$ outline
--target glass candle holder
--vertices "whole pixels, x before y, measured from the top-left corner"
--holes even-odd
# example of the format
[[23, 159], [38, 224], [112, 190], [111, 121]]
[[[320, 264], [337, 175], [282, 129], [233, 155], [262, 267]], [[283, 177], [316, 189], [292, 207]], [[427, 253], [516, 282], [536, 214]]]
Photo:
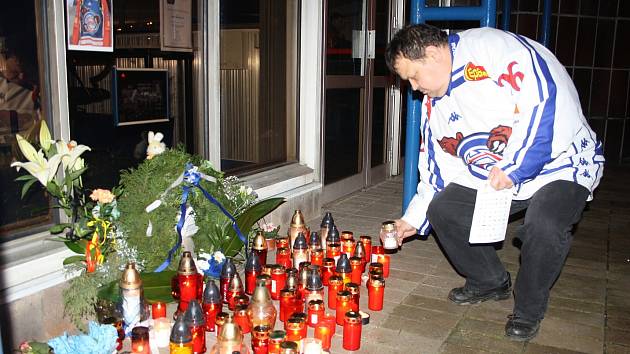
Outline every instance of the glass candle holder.
[[370, 263], [368, 268], [368, 272], [370, 279], [374, 277], [375, 276], [383, 276], [383, 264], [376, 262], [372, 262], [374, 263]]
[[390, 262], [391, 258], [390, 256], [385, 254], [380, 254], [382, 255], [378, 255], [377, 262], [383, 265], [383, 277], [386, 278], [389, 276], [390, 266]]
[[193, 353], [198, 354], [206, 352], [205, 333], [205, 326], [201, 325], [202, 326], [190, 326], [191, 330], [193, 349]]
[[221, 312], [222, 308], [222, 304], [218, 303], [203, 303], [202, 306], [206, 319], [205, 331], [210, 332], [215, 332], [216, 328], [215, 327], [215, 323], [217, 314]]
[[314, 328], [318, 323], [320, 319], [324, 316], [325, 312], [325, 308], [323, 300], [313, 300], [308, 302], [307, 323], [308, 326]]
[[269, 351], [269, 344], [270, 326], [255, 326], [252, 331], [252, 349], [254, 354], [267, 354]]
[[350, 292], [352, 298], [351, 305], [352, 311], [359, 311], [360, 292], [359, 285], [354, 283], [347, 283], [349, 284], [345, 284], [345, 290], [349, 292]]
[[323, 265], [324, 253], [323, 249], [319, 249], [315, 250], [311, 250], [310, 257], [310, 261], [312, 265], [316, 265], [321, 266]]
[[266, 274], [262, 274], [258, 276], [257, 277], [256, 281], [257, 285], [260, 284], [264, 285], [268, 290], [270, 293], [271, 291], [271, 276]]
[[379, 277], [374, 277], [368, 281], [368, 309], [375, 311], [381, 311], [383, 308], [384, 295], [385, 283], [383, 278]]
[[344, 290], [337, 292], [336, 303], [336, 323], [342, 327], [344, 323], [345, 314], [352, 310], [352, 296], [350, 292]]
[[256, 277], [261, 274], [261, 270], [259, 270], [252, 268], [253, 269], [246, 270], [245, 273], [245, 291], [248, 295], [252, 295], [255, 287], [256, 281]]
[[152, 318], [155, 319], [162, 318], [166, 317], [166, 303], [158, 301], [151, 304], [151, 310]]
[[380, 232], [380, 238], [382, 242], [384, 249], [389, 250], [394, 250], [398, 248], [397, 234], [395, 227], [395, 221], [387, 221], [382, 223], [382, 226]]
[[293, 264], [290, 249], [287, 247], [276, 248], [276, 263], [284, 267], [285, 268], [291, 268]]
[[285, 269], [282, 265], [276, 265], [272, 268], [271, 275], [271, 289], [270, 293], [273, 300], [278, 300], [280, 297], [280, 291], [285, 288], [286, 284], [287, 276]]
[[281, 343], [280, 348], [280, 354], [299, 354], [298, 348], [298, 344], [296, 342], [290, 341], [286, 341]]
[[131, 352], [135, 354], [150, 354], [149, 331], [148, 327], [141, 326], [137, 326], [132, 329], [131, 334]]
[[351, 268], [351, 283], [355, 283], [360, 285], [362, 281], [361, 276], [362, 278], [363, 268], [363, 262], [362, 258], [355, 257], [351, 257], [349, 260]]
[[322, 282], [324, 286], [328, 286], [330, 277], [334, 275], [335, 273], [335, 268], [336, 264], [334, 259], [330, 258], [324, 258], [322, 262], [322, 266], [321, 270], [322, 274]]
[[295, 291], [288, 289], [282, 289], [280, 292], [279, 316], [279, 317], [282, 322], [284, 322], [292, 315], [294, 307], [295, 297]]
[[355, 240], [353, 239], [342, 239], [342, 252], [344, 252], [349, 258], [353, 256], [355, 247]]
[[203, 288], [203, 278], [201, 274], [196, 273], [196, 274], [185, 275], [179, 274], [178, 277], [180, 300], [178, 308], [178, 312], [182, 312], [186, 310], [190, 301], [194, 299], [200, 300], [200, 296]]
[[304, 320], [300, 318], [292, 317], [286, 323], [286, 341], [292, 341], [298, 343], [303, 337], [303, 333], [306, 326]]
[[271, 274], [274, 264], [263, 264], [261, 270], [262, 268], [262, 274], [263, 274], [271, 276]]
[[278, 235], [276, 238], [276, 250], [279, 248], [284, 248], [288, 249], [290, 248], [289, 243], [289, 238], [286, 236], [282, 236]]
[[282, 330], [275, 330], [269, 333], [269, 342], [268, 353], [271, 354], [279, 354], [280, 352], [280, 347], [281, 343], [285, 341], [286, 336], [286, 332]]
[[259, 259], [261, 264], [267, 264], [267, 256], [268, 250], [267, 243], [265, 239], [262, 231], [258, 231], [255, 236], [252, 242], [253, 242], [251, 252], [256, 255]]
[[234, 316], [234, 322], [241, 328], [241, 332], [244, 334], [250, 333], [251, 332], [251, 328], [249, 322], [249, 320], [247, 314], [247, 305], [237, 305], [235, 308], [233, 316]]
[[328, 308], [336, 311], [336, 297], [338, 292], [342, 290], [344, 286], [343, 281], [341, 277], [335, 275], [335, 276], [330, 277], [328, 288]]
[[380, 255], [384, 254], [384, 249], [382, 246], [378, 245], [373, 245], [371, 249], [371, 262], [377, 262], [378, 259], [377, 256]]
[[362, 235], [361, 237], [360, 235], [360, 242], [363, 244], [365, 252], [364, 259], [364, 263], [367, 263], [366, 264], [371, 262], [372, 246], [372, 240], [371, 236], [366, 235]]
[[302, 331], [302, 336], [304, 339], [307, 335], [308, 326], [307, 325], [307, 313], [305, 312], [295, 312], [290, 318], [298, 319], [303, 322], [304, 325]]
[[351, 351], [355, 351], [360, 349], [362, 326], [362, 322], [361, 317], [359, 313], [354, 311], [350, 311], [345, 314], [344, 318], [343, 331], [343, 349]]
[[163, 348], [168, 347], [170, 339], [171, 327], [169, 320], [166, 318], [159, 318], [154, 320], [153, 327], [151, 331], [154, 333], [154, 337], [155, 343], [159, 348]]
[[321, 321], [316, 325], [314, 332], [314, 338], [319, 339], [322, 344], [322, 349], [326, 350], [330, 350], [331, 342], [333, 334], [332, 330], [328, 324]]
[[239, 295], [234, 298], [235, 306], [241, 305], [245, 305], [245, 306], [249, 305], [249, 303], [250, 301], [248, 296], [244, 294], [240, 294], [242, 295]]
[[336, 264], [341, 254], [341, 245], [338, 243], [335, 243], [327, 245], [326, 252], [326, 258], [332, 258]]
[[216, 315], [215, 324], [215, 328], [216, 326], [215, 332], [217, 336], [220, 334], [221, 328], [225, 322], [231, 319], [232, 319], [232, 314], [231, 314], [227, 312], [220, 312]]
[[304, 338], [302, 341], [302, 353], [305, 354], [321, 354], [322, 352], [322, 341], [316, 338]]
[[354, 235], [352, 231], [349, 231], [345, 230], [347, 231], [342, 231], [340, 237], [341, 241], [350, 240], [354, 240]]

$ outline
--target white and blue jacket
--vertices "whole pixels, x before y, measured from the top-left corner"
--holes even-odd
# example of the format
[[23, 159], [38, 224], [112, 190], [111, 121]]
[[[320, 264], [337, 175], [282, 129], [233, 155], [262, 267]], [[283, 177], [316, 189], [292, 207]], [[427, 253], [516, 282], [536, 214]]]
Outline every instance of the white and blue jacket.
[[477, 28], [449, 36], [449, 42], [452, 55], [452, 74], [449, 88], [443, 97], [424, 97], [421, 114], [421, 140], [419, 156], [420, 180], [417, 191], [403, 217], [405, 221], [418, 229], [420, 234], [428, 234], [431, 229], [425, 213], [433, 196], [452, 182], [471, 188], [477, 189], [487, 178], [488, 173], [494, 165], [500, 168], [515, 182], [515, 200], [529, 199], [541, 187], [555, 180], [573, 181], [587, 188], [592, 193], [601, 179], [604, 161], [602, 146], [589, 126], [583, 114], [576, 89], [564, 67], [551, 52], [537, 42], [518, 35], [491, 28]]

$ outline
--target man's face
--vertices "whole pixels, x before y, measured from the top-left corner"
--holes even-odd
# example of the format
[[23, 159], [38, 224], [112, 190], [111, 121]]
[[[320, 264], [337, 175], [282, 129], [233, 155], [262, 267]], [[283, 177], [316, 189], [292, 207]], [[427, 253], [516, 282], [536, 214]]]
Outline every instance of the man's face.
[[[451, 72], [450, 71], [450, 60], [445, 63], [442, 55], [436, 57], [427, 47], [427, 55], [421, 59], [411, 60], [401, 55], [398, 56], [394, 64], [394, 68], [396, 72], [402, 80], [408, 80], [413, 89], [431, 97], [442, 97], [446, 92], [450, 83]], [[433, 46], [433, 49], [440, 49]]]

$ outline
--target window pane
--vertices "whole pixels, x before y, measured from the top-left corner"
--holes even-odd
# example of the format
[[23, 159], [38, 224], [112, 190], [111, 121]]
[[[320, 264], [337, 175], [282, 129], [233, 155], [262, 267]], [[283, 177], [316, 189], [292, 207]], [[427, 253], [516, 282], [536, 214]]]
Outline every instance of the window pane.
[[40, 184], [34, 185], [25, 196], [21, 198], [22, 182], [15, 182], [16, 177], [26, 174], [24, 170], [18, 172], [9, 165], [15, 161], [25, 161], [17, 146], [15, 135], [20, 134], [32, 142], [36, 142], [39, 131], [39, 121], [42, 115], [39, 95], [40, 81], [40, 64], [38, 60], [37, 36], [35, 23], [36, 19], [34, 1], [18, 1], [0, 0], [0, 36], [0, 242], [7, 240], [9, 235], [15, 235], [28, 228], [47, 223], [51, 220], [47, 198]]
[[221, 118], [221, 170], [233, 173], [240, 173], [256, 171], [296, 160], [296, 106], [296, 68], [297, 28], [295, 11], [297, 0], [251, 0], [238, 2], [222, 0], [220, 4], [221, 8], [221, 68], [220, 72]]

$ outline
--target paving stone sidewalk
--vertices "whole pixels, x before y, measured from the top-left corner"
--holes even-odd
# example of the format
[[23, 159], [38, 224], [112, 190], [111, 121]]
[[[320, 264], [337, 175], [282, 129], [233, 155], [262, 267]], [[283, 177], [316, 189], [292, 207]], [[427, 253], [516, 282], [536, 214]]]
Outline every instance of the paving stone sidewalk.
[[[576, 230], [572, 248], [563, 271], [551, 292], [549, 308], [537, 337], [529, 343], [514, 342], [504, 337], [504, 326], [513, 305], [513, 299], [497, 302], [493, 301], [471, 306], [459, 306], [449, 302], [446, 297], [450, 289], [463, 284], [463, 280], [448, 263], [432, 236], [407, 242], [397, 254], [392, 255], [391, 274], [386, 283], [385, 307], [382, 312], [372, 313], [371, 322], [364, 330], [360, 353], [477, 353], [484, 352], [507, 353], [630, 353], [630, 204], [630, 167], [607, 167], [604, 179]], [[322, 211], [331, 211], [340, 230], [351, 230], [357, 235], [368, 234], [376, 239], [382, 221], [399, 217], [402, 197], [402, 177], [397, 177], [329, 204]], [[514, 279], [519, 269], [519, 250], [513, 243], [516, 228], [523, 219], [510, 222], [507, 239], [499, 253]], [[332, 353], [347, 353], [342, 348], [339, 326], [333, 341]], [[308, 222], [312, 230], [317, 228], [321, 217]], [[367, 309], [367, 298], [362, 292], [360, 308]]]

